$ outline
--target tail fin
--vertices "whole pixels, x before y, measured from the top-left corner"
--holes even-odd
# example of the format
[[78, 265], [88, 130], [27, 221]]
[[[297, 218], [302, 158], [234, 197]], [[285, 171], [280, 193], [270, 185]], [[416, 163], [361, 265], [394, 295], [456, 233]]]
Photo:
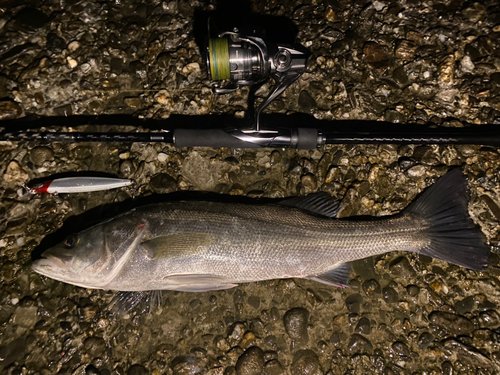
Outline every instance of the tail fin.
[[483, 270], [487, 265], [490, 248], [486, 243], [486, 238], [479, 228], [472, 221], [468, 213], [468, 188], [466, 178], [457, 167], [449, 172], [430, 187], [408, 208], [407, 212], [417, 213], [427, 219], [429, 225], [428, 234], [431, 240], [430, 245], [420, 250], [420, 253], [474, 270]]

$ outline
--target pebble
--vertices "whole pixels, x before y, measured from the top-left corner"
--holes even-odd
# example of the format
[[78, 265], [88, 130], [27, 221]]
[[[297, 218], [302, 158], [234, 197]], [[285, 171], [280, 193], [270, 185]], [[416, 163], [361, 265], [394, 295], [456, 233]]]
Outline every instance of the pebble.
[[73, 58], [70, 56], [67, 57], [68, 66], [72, 69], [76, 68], [78, 66], [78, 62]]
[[12, 183], [22, 183], [27, 182], [29, 178], [28, 174], [24, 171], [20, 164], [16, 161], [11, 161], [8, 165], [4, 174], [2, 177], [5, 182]]
[[121, 175], [127, 178], [131, 177], [135, 172], [135, 168], [133, 162], [129, 160], [124, 160], [120, 165], [120, 171]]
[[85, 339], [84, 343], [84, 347], [87, 353], [91, 356], [96, 357], [100, 357], [102, 356], [106, 346], [105, 342], [103, 338], [99, 337], [92, 336]]
[[373, 347], [371, 343], [368, 339], [363, 336], [359, 334], [353, 334], [350, 339], [348, 344], [348, 348], [349, 352], [353, 354], [358, 353], [369, 354], [373, 351]]
[[404, 343], [400, 341], [397, 341], [392, 344], [391, 348], [394, 354], [400, 357], [410, 357], [410, 351], [407, 345]]
[[236, 366], [236, 375], [261, 375], [263, 371], [264, 367], [264, 354], [262, 350], [258, 347], [254, 346], [246, 350], [238, 359]]
[[415, 275], [415, 271], [414, 270], [411, 266], [407, 258], [405, 257], [398, 257], [390, 263], [389, 268], [390, 272], [404, 278], [407, 278]]
[[314, 98], [305, 90], [304, 90], [299, 94], [298, 103], [300, 110], [306, 113], [311, 113], [317, 106], [317, 104]]
[[422, 165], [415, 165], [407, 170], [407, 174], [411, 177], [415, 177], [416, 178], [424, 176], [426, 172], [426, 167], [425, 167]]
[[124, 99], [124, 104], [128, 107], [135, 110], [141, 108], [143, 102], [141, 98], [139, 97], [127, 97], [125, 98]]
[[445, 57], [441, 62], [438, 68], [439, 70], [439, 78], [443, 84], [452, 84], [454, 81], [455, 63], [455, 59], [454, 55], [450, 54]]
[[389, 304], [396, 303], [399, 301], [399, 297], [398, 294], [394, 288], [390, 287], [384, 287], [382, 291], [382, 295], [385, 302]]
[[19, 306], [14, 313], [12, 319], [12, 323], [19, 325], [26, 328], [32, 328], [35, 324], [38, 319], [37, 315], [38, 309], [36, 306], [31, 306], [25, 307]]
[[380, 294], [381, 290], [380, 285], [376, 280], [372, 279], [364, 282], [362, 287], [364, 292], [369, 296], [374, 296]]
[[48, 147], [44, 146], [37, 146], [39, 147], [34, 147], [30, 152], [31, 159], [36, 166], [41, 166], [44, 162], [48, 161], [53, 160], [54, 156], [54, 153], [52, 149]]
[[15, 119], [20, 117], [22, 113], [22, 109], [20, 105], [17, 103], [13, 101], [9, 100], [2, 100], [4, 101], [0, 101], [0, 120], [8, 120]]
[[165, 173], [160, 173], [162, 174], [158, 174], [151, 178], [150, 182], [150, 186], [153, 192], [157, 194], [165, 194], [174, 192], [178, 190], [177, 183], [175, 179], [169, 175]]
[[419, 294], [420, 290], [420, 288], [418, 286], [414, 285], [408, 285], [406, 288], [408, 295], [412, 296], [410, 297], [415, 297]]
[[385, 52], [384, 47], [375, 42], [368, 42], [364, 45], [363, 50], [364, 57], [367, 63], [379, 63], [387, 59], [387, 56]]
[[270, 156], [270, 165], [273, 166], [277, 165], [277, 164], [281, 163], [282, 159], [282, 156], [280, 152], [276, 150], [272, 152]]
[[474, 324], [468, 319], [459, 315], [447, 312], [439, 311], [433, 311], [429, 316], [429, 321], [453, 334], [467, 334], [471, 332], [474, 328]]
[[291, 339], [300, 343], [305, 343], [308, 339], [308, 334], [307, 329], [309, 314], [308, 310], [304, 308], [293, 308], [286, 312], [283, 319], [285, 330]]
[[369, 319], [365, 317], [361, 317], [363, 318], [360, 318], [356, 326], [355, 331], [357, 333], [367, 335], [371, 333], [371, 323]]
[[417, 48], [414, 42], [407, 40], [399, 40], [396, 42], [395, 53], [395, 57], [399, 59], [408, 60], [413, 60]]
[[195, 355], [190, 354], [188, 355], [182, 355], [174, 358], [170, 366], [172, 370], [174, 375], [198, 374], [202, 374], [206, 372], [206, 359], [202, 357]]
[[474, 347], [470, 345], [466, 345], [454, 339], [448, 339], [443, 342], [444, 348], [456, 352], [458, 360], [462, 363], [468, 365], [476, 367], [483, 367], [489, 368], [493, 366], [491, 360]]
[[317, 355], [311, 350], [301, 350], [295, 354], [293, 362], [291, 368], [291, 375], [314, 375], [318, 373], [319, 367], [319, 361]]
[[149, 371], [143, 366], [139, 364], [134, 364], [128, 369], [127, 374], [128, 375], [148, 375], [149, 373]]
[[307, 174], [301, 177], [301, 182], [304, 188], [304, 193], [307, 194], [314, 192], [317, 190], [317, 180], [315, 176], [311, 174]]
[[351, 294], [346, 300], [346, 306], [349, 311], [349, 312], [359, 314], [362, 301], [362, 298], [360, 294]]
[[233, 326], [231, 333], [229, 334], [228, 339], [229, 340], [231, 344], [235, 345], [241, 341], [246, 331], [245, 325], [240, 322], [236, 322]]
[[500, 221], [500, 208], [498, 204], [489, 196], [485, 194], [480, 197], [482, 201], [486, 204], [492, 214], [493, 214], [497, 221]]
[[266, 363], [264, 367], [264, 375], [285, 375], [286, 373], [285, 369], [283, 367], [280, 362], [276, 359], [272, 359], [267, 362]]
[[73, 52], [79, 49], [80, 48], [80, 44], [77, 40], [70, 42], [67, 47], [67, 48], [69, 52]]

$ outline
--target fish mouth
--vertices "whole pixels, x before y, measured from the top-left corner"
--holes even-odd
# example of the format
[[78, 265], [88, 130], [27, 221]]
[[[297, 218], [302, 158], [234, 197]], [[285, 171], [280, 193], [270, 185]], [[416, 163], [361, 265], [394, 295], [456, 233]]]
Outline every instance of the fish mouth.
[[31, 267], [37, 273], [46, 277], [62, 282], [85, 288], [96, 288], [92, 286], [79, 281], [79, 275], [70, 270], [68, 265], [69, 257], [65, 259], [51, 254], [42, 254], [42, 258], [34, 261]]

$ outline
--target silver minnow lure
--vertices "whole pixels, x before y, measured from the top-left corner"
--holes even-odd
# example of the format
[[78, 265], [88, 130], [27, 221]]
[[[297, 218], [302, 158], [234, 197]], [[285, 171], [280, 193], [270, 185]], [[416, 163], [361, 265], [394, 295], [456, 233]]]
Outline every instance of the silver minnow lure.
[[467, 211], [467, 181], [459, 169], [451, 171], [429, 188], [403, 212], [389, 217], [364, 220], [335, 219], [339, 204], [323, 193], [288, 200], [281, 204], [246, 204], [207, 202], [169, 202], [145, 206], [122, 214], [108, 221], [69, 237], [62, 243], [44, 252], [41, 258], [33, 263], [34, 271], [51, 278], [82, 287], [126, 291], [169, 290], [188, 291], [206, 291], [232, 288], [238, 284], [270, 279], [291, 278], [305, 278], [332, 285], [344, 285], [348, 283], [349, 262], [371, 256], [397, 250], [418, 252], [475, 270], [484, 270], [490, 249], [483, 234], [472, 222]]
[[107, 190], [133, 185], [133, 180], [128, 179], [124, 179], [104, 177], [95, 177], [83, 176], [81, 177], [71, 177], [54, 179], [28, 187], [28, 190], [33, 193], [72, 193], [89, 192]]

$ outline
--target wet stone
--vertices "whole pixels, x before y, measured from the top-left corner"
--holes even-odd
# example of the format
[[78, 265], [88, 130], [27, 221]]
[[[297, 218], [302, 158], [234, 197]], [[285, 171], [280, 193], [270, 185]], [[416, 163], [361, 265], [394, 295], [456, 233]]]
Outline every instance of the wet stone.
[[57, 53], [61, 52], [66, 46], [66, 41], [55, 33], [52, 33], [52, 32], [47, 34], [47, 40], [46, 47], [49, 51]]
[[475, 305], [474, 297], [473, 296], [469, 296], [460, 301], [456, 302], [454, 306], [456, 312], [461, 315], [468, 313], [472, 311]]
[[433, 311], [429, 316], [429, 320], [434, 324], [444, 329], [453, 334], [466, 334], [471, 332], [474, 328], [474, 324], [468, 319], [464, 317], [451, 313], [439, 311]]
[[363, 50], [364, 57], [367, 63], [378, 63], [387, 59], [387, 56], [383, 47], [377, 43], [375, 42], [368, 42], [364, 45]]
[[258, 309], [260, 305], [260, 298], [257, 296], [252, 296], [248, 298], [248, 304], [252, 307], [256, 309]]
[[389, 269], [391, 273], [404, 278], [410, 277], [415, 275], [415, 271], [414, 270], [411, 266], [407, 258], [405, 257], [398, 257], [390, 263], [389, 268]]
[[408, 285], [406, 289], [409, 296], [410, 295], [412, 297], [416, 297], [419, 293], [420, 292], [420, 288], [418, 286], [414, 285]]
[[349, 352], [353, 354], [358, 353], [370, 353], [373, 351], [373, 347], [370, 341], [364, 337], [359, 334], [353, 334], [348, 344], [348, 348]]
[[399, 297], [397, 292], [391, 287], [384, 287], [382, 291], [382, 295], [385, 302], [389, 304], [396, 303], [399, 301]]
[[380, 294], [381, 290], [380, 285], [376, 280], [372, 279], [364, 282], [362, 287], [364, 292], [369, 296], [374, 296]]
[[99, 337], [88, 337], [84, 342], [84, 347], [86, 351], [89, 355], [97, 357], [101, 357], [105, 349], [106, 344], [105, 343], [104, 339]]
[[264, 375], [283, 375], [287, 373], [281, 364], [277, 359], [273, 359], [266, 362], [266, 363], [264, 367]]
[[312, 112], [317, 106], [317, 104], [315, 100], [307, 91], [303, 90], [299, 95], [298, 104], [300, 108], [301, 111], [308, 113]]
[[5, 101], [0, 101], [0, 120], [6, 120], [15, 119], [21, 116], [22, 112], [22, 110], [21, 106], [17, 103], [13, 101], [9, 100], [3, 100]]
[[127, 374], [128, 375], [148, 375], [149, 373], [149, 371], [143, 366], [139, 364], [134, 364], [128, 369]]
[[262, 350], [258, 347], [253, 346], [246, 350], [239, 358], [236, 364], [236, 375], [261, 375], [263, 371], [264, 365], [264, 354]]
[[293, 308], [285, 313], [283, 320], [286, 331], [290, 338], [301, 343], [306, 342], [308, 339], [307, 327], [308, 323], [309, 313], [307, 309], [303, 308]]
[[416, 165], [410, 168], [409, 168], [407, 172], [410, 177], [420, 177], [424, 176], [426, 172], [426, 168], [422, 165]]
[[153, 177], [150, 182], [150, 186], [153, 191], [158, 194], [165, 194], [177, 191], [178, 188], [176, 180], [169, 175], [165, 173], [161, 173]]
[[425, 332], [421, 334], [418, 339], [417, 342], [418, 347], [422, 350], [425, 350], [431, 343], [434, 339], [434, 337], [432, 334], [428, 332]]
[[131, 177], [134, 173], [135, 172], [135, 168], [133, 162], [129, 160], [124, 160], [120, 165], [120, 173], [125, 177]]
[[399, 157], [398, 163], [401, 170], [406, 170], [414, 166], [416, 162], [414, 159], [406, 157], [401, 157], [400, 159]]
[[35, 147], [30, 151], [31, 159], [35, 165], [39, 166], [43, 165], [44, 162], [48, 161], [53, 160], [54, 156], [54, 153], [52, 149], [48, 147], [44, 146], [37, 146], [39, 147]]
[[317, 373], [319, 369], [319, 361], [317, 355], [311, 350], [302, 350], [298, 351], [294, 357], [293, 363], [291, 367], [291, 375], [313, 375]]
[[355, 329], [355, 332], [361, 334], [367, 335], [371, 333], [371, 323], [369, 319], [365, 317], [362, 317], [358, 322]]
[[410, 351], [407, 345], [404, 343], [400, 341], [396, 341], [398, 342], [393, 343], [391, 347], [392, 350], [394, 354], [400, 357], [410, 357]]
[[37, 320], [37, 314], [38, 308], [34, 306], [24, 307], [19, 306], [16, 310], [13, 316], [12, 320], [13, 324], [16, 324], [26, 328], [30, 328], [34, 326]]
[[416, 46], [414, 42], [407, 40], [399, 40], [396, 42], [395, 53], [395, 57], [399, 59], [407, 60], [411, 60], [415, 57]]
[[346, 306], [349, 311], [349, 312], [359, 314], [362, 301], [362, 298], [360, 294], [351, 294], [346, 300]]
[[195, 355], [190, 354], [176, 357], [173, 359], [171, 365], [170, 365], [174, 375], [199, 374], [205, 373], [206, 369], [206, 359], [200, 357]]

